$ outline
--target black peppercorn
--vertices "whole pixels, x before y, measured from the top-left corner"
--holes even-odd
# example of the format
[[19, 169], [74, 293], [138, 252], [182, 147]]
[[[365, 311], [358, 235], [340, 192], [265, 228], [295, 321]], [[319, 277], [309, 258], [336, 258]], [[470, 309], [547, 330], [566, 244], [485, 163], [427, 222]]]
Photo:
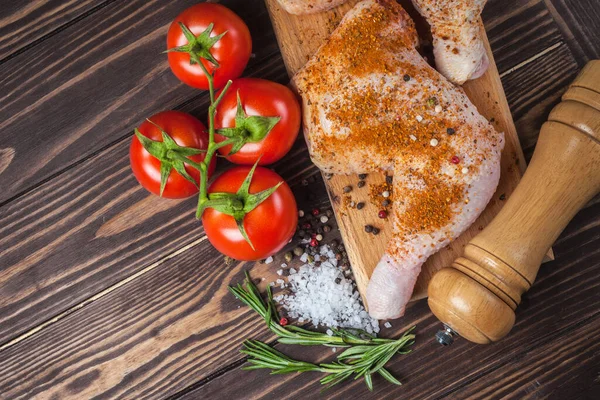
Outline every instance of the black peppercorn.
[[386, 183], [388, 184], [392, 184], [393, 182], [393, 176], [389, 175], [386, 175]]
[[365, 184], [365, 181], [361, 181], [363, 180], [359, 181], [357, 184], [357, 187], [361, 188], [365, 186], [366, 182]]
[[361, 210], [363, 207], [364, 209], [365, 203], [363, 202], [359, 202], [356, 207], [357, 207], [358, 210]]
[[365, 232], [369, 233], [373, 232], [374, 227], [371, 225], [367, 225], [364, 227], [365, 231]]
[[367, 175], [367, 174], [362, 173], [364, 174], [359, 174], [358, 176], [360, 180], [362, 180], [366, 179]]
[[404, 81], [408, 82], [409, 80], [410, 82], [411, 77], [407, 74], [406, 73], [403, 77]]
[[386, 207], [390, 205], [390, 201], [386, 199], [387, 200], [383, 200], [382, 205], [384, 207]]
[[352, 186], [345, 186], [343, 189], [343, 191], [344, 193], [348, 193], [352, 191]]
[[373, 227], [372, 232], [374, 235], [378, 235], [380, 233], [380, 229], [375, 227]]
[[453, 135], [455, 134], [455, 130], [452, 128], [447, 128], [447, 134], [449, 135]]

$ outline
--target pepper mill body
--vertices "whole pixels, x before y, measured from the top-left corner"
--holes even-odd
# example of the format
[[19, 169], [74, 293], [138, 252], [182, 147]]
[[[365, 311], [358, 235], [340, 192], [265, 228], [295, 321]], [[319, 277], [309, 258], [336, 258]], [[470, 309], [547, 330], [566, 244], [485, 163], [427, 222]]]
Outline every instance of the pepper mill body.
[[[600, 60], [589, 62], [551, 113], [548, 120], [542, 127], [536, 149], [525, 175], [503, 208], [490, 224], [465, 247], [464, 255], [454, 261], [451, 267], [442, 269], [435, 274], [428, 288], [428, 302], [432, 311], [448, 328], [445, 332], [455, 332], [472, 342], [484, 344], [500, 340], [511, 330], [515, 322], [515, 310], [524, 294], [534, 282], [544, 255], [577, 212], [600, 190]], [[449, 339], [448, 334], [442, 334], [442, 341]]]

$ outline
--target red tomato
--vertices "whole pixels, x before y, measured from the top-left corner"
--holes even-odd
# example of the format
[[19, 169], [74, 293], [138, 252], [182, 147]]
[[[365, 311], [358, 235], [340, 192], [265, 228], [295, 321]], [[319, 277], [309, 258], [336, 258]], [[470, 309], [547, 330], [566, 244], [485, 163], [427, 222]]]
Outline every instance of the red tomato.
[[[295, 233], [298, 219], [296, 201], [289, 186], [284, 182], [272, 195], [245, 216], [244, 221], [244, 226], [248, 236], [254, 246], [255, 250], [246, 242], [239, 230], [233, 217], [210, 208], [205, 210], [202, 217], [203, 226], [209, 240], [218, 251], [234, 259], [247, 261], [263, 259], [276, 253], [286, 245]], [[218, 192], [236, 193], [252, 167], [241, 166], [230, 169], [218, 177], [209, 188], [208, 193]], [[283, 180], [279, 175], [268, 169], [261, 167], [257, 167], [250, 185], [249, 193], [256, 193], [274, 186]]]
[[[178, 145], [200, 149], [206, 149], [208, 145], [208, 136], [205, 126], [196, 118], [186, 113], [178, 111], [165, 111], [156, 114], [149, 118], [154, 123], [161, 127]], [[139, 183], [150, 192], [159, 195], [160, 191], [161, 174], [160, 172], [161, 162], [145, 150], [138, 138], [134, 136], [130, 146], [130, 163], [134, 174]], [[198, 193], [198, 188], [174, 170], [172, 170], [166, 184], [163, 194], [164, 198], [186, 198]], [[162, 141], [162, 134], [160, 129], [148, 121], [144, 121], [138, 128], [141, 134], [155, 141]], [[194, 168], [186, 165], [186, 170], [198, 183], [200, 178], [200, 172]], [[204, 153], [188, 157], [193, 161], [200, 162], [205, 158]], [[209, 168], [209, 178], [215, 168], [215, 160], [214, 157]]]
[[[277, 161], [287, 154], [293, 145], [300, 129], [301, 119], [301, 107], [296, 97], [290, 89], [283, 85], [266, 80], [251, 78], [243, 78], [235, 80], [217, 108], [217, 113], [215, 123], [217, 129], [225, 127], [235, 127], [235, 119], [237, 107], [237, 93], [239, 93], [243, 108], [248, 116], [281, 117], [280, 121], [276, 124], [264, 139], [255, 143], [247, 143], [235, 154], [227, 157], [232, 163], [252, 165], [260, 158], [259, 165], [267, 165]], [[223, 155], [229, 154], [232, 146], [226, 146], [218, 150]], [[219, 143], [227, 138], [216, 134], [215, 139]]]
[[[189, 42], [184, 35], [178, 23], [182, 22], [196, 37], [206, 30], [210, 23], [214, 24], [211, 37], [227, 32], [219, 41], [212, 46], [210, 52], [221, 66], [215, 71], [214, 84], [217, 89], [223, 87], [228, 80], [237, 78], [241, 75], [247, 64], [251, 55], [252, 43], [248, 28], [241, 18], [223, 5], [212, 3], [200, 3], [187, 9], [177, 16], [170, 26], [167, 35], [167, 50], [185, 45]], [[170, 67], [174, 74], [183, 82], [190, 86], [204, 90], [208, 89], [208, 82], [202, 68], [196, 64], [190, 64], [190, 54], [185, 52], [168, 52], [168, 58]], [[214, 70], [214, 65], [203, 58], [203, 63], [210, 73]]]

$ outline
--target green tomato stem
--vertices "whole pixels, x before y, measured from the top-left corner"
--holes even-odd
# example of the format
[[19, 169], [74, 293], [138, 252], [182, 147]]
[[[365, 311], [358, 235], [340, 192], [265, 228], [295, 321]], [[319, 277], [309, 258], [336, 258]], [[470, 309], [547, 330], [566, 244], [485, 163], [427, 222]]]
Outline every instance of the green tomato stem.
[[214, 77], [207, 69], [201, 61], [199, 65], [202, 69], [207, 79], [209, 88], [210, 104], [208, 111], [208, 123], [209, 143], [205, 157], [200, 166], [201, 174], [200, 180], [199, 197], [196, 215], [197, 219], [201, 217], [201, 210], [203, 210], [203, 206], [208, 200], [207, 188], [208, 178], [207, 171], [213, 156], [218, 149], [227, 145], [233, 144], [234, 140], [226, 140], [217, 144], [215, 142], [215, 122], [216, 108], [231, 85], [233, 81], [229, 80], [223, 89], [217, 100], [215, 102]]

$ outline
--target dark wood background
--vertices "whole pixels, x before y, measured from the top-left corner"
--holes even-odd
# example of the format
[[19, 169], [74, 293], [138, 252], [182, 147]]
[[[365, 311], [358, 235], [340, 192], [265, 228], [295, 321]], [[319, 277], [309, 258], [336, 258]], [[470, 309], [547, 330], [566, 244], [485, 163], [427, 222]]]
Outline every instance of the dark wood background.
[[[227, 293], [226, 286], [240, 281], [246, 268], [256, 276], [272, 276], [280, 259], [270, 266], [238, 263], [228, 266], [207, 241], [201, 225], [193, 218], [194, 200], [166, 201], [150, 195], [138, 186], [129, 169], [128, 148], [133, 128], [153, 113], [167, 109], [183, 110], [204, 119], [208, 95], [179, 83], [169, 70], [164, 54], [166, 29], [175, 15], [199, 0], [162, 1], [158, 0], [19, 0], [0, 3], [0, 399], [168, 398], [187, 399], [234, 398], [299, 398], [319, 396], [318, 374], [271, 376], [265, 371], [245, 372], [238, 369], [245, 361], [238, 351], [244, 338], [274, 341], [259, 319]], [[396, 358], [389, 369], [405, 383], [397, 388], [375, 379], [375, 392], [370, 394], [361, 382], [348, 382], [321, 396], [329, 398], [600, 398], [600, 200], [599, 196], [575, 217], [555, 245], [556, 260], [543, 266], [537, 280], [518, 312], [518, 322], [508, 339], [486, 347], [460, 341], [444, 349], [432, 341], [439, 324], [422, 301], [411, 304], [405, 317], [383, 334], [392, 336], [416, 322], [418, 338], [412, 354]], [[540, 125], [585, 61], [600, 57], [600, 0], [488, 0], [484, 20], [526, 156], [532, 155]], [[254, 55], [245, 74], [287, 83], [287, 77], [263, 0], [222, 0], [248, 23], [254, 42]], [[289, 156], [273, 167], [290, 183], [302, 207], [329, 204], [322, 181], [300, 138]], [[332, 357], [321, 348], [294, 348], [276, 345], [288, 353], [313, 361]], [[307, 187], [300, 182], [314, 176]]]

